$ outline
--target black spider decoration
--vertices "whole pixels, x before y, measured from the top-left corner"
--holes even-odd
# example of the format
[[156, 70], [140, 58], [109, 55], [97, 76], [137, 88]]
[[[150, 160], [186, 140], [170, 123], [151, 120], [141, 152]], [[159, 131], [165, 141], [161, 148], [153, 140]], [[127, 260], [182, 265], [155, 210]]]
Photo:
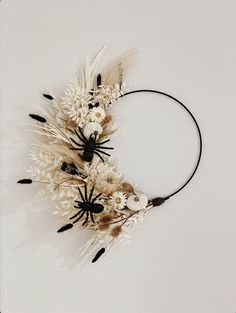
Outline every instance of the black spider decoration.
[[103, 147], [102, 145], [110, 141], [110, 139], [108, 139], [102, 142], [98, 142], [96, 141], [97, 137], [95, 134], [94, 136], [91, 134], [88, 140], [83, 133], [81, 128], [77, 128], [79, 129], [79, 134], [75, 129], [75, 132], [77, 136], [83, 143], [84, 144], [77, 143], [74, 139], [70, 137], [70, 138], [74, 144], [78, 146], [80, 148], [71, 148], [69, 149], [74, 150], [83, 151], [82, 158], [84, 161], [91, 162], [93, 158], [94, 153], [95, 154], [104, 162], [104, 158], [100, 155], [103, 154], [109, 156], [111, 155], [101, 150], [105, 149], [110, 150], [115, 149], [112, 147]]
[[82, 226], [86, 224], [88, 221], [90, 216], [92, 222], [94, 223], [94, 219], [93, 214], [97, 214], [102, 212], [104, 210], [104, 206], [103, 205], [99, 203], [95, 203], [96, 200], [102, 195], [101, 193], [97, 195], [92, 199], [94, 189], [94, 185], [91, 191], [89, 196], [88, 198], [87, 185], [85, 182], [85, 187], [84, 196], [82, 193], [80, 188], [78, 186], [78, 188], [82, 201], [80, 201], [76, 200], [75, 203], [74, 207], [79, 210], [76, 214], [69, 218], [72, 220], [76, 218], [73, 222], [74, 223], [69, 223], [60, 228], [57, 232], [62, 232], [66, 230], [71, 229], [75, 223], [79, 221], [84, 215], [86, 212], [86, 217], [83, 223], [82, 222]]

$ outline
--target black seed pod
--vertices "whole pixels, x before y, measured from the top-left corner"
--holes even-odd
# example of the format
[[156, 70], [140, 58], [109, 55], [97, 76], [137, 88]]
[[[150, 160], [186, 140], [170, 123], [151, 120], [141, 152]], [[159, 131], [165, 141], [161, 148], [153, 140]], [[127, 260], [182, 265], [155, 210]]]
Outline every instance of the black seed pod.
[[42, 123], [46, 123], [46, 119], [44, 117], [34, 114], [29, 114], [29, 115], [31, 118], [36, 120]]
[[101, 255], [105, 253], [105, 248], [104, 247], [100, 249], [95, 256], [92, 261], [92, 263], [95, 263], [101, 256]]
[[73, 226], [74, 225], [70, 223], [68, 224], [67, 224], [62, 227], [57, 231], [58, 233], [63, 232], [67, 230], [72, 228]]
[[54, 99], [51, 95], [47, 94], [43, 94], [43, 96], [49, 100], [53, 100]]
[[98, 74], [97, 77], [97, 86], [100, 86], [101, 84], [101, 74]]
[[32, 182], [32, 180], [30, 179], [22, 179], [18, 181], [17, 182], [17, 183], [22, 184], [31, 184]]

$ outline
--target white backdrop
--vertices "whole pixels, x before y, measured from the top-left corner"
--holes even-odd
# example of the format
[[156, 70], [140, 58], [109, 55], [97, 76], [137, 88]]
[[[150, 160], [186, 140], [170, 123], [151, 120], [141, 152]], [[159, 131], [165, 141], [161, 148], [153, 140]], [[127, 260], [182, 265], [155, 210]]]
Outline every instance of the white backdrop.
[[[2, 0], [0, 4], [1, 14], [1, 124], [1, 255], [0, 259], [1, 275], [1, 313], [8, 313], [121, 313], [236, 313], [236, 201], [235, 197], [236, 179], [236, 136], [235, 57], [236, 53], [235, 30], [236, 0], [178, 0], [140, 0], [101, 1], [62, 0]], [[131, 245], [115, 247], [112, 253], [95, 264], [88, 263], [82, 270], [75, 253], [90, 234], [83, 231], [72, 230], [59, 237], [56, 231], [62, 220], [52, 215], [53, 203], [42, 202], [35, 197], [37, 190], [34, 186], [16, 186], [16, 180], [26, 176], [25, 170], [29, 164], [28, 152], [34, 140], [26, 125], [29, 121], [26, 114], [37, 111], [34, 106], [44, 101], [40, 93], [50, 90], [61, 95], [66, 84], [77, 71], [88, 55], [97, 51], [105, 42], [110, 45], [104, 61], [108, 61], [131, 46], [139, 50], [138, 62], [128, 77], [130, 89], [152, 88], [168, 92], [182, 100], [196, 116], [203, 133], [204, 146], [202, 162], [196, 176], [187, 188], [160, 207], [153, 210], [133, 234]], [[195, 129], [185, 112], [174, 103], [157, 95], [131, 95], [120, 102], [113, 111], [123, 129], [112, 143], [115, 147], [114, 156], [118, 159], [121, 170], [131, 181], [136, 183], [150, 196], [165, 195], [172, 191], [187, 178], [196, 160], [198, 142]]]

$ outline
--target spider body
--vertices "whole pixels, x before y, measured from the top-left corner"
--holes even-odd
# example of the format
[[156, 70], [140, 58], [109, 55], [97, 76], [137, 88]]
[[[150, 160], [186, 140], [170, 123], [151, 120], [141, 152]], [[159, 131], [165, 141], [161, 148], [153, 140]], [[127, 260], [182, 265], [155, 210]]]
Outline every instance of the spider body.
[[85, 182], [85, 187], [84, 196], [82, 193], [80, 188], [78, 187], [79, 192], [81, 197], [81, 202], [80, 200], [76, 200], [74, 206], [78, 211], [76, 214], [71, 217], [70, 216], [70, 220], [75, 220], [71, 223], [69, 223], [60, 228], [57, 232], [62, 232], [69, 229], [73, 227], [73, 225], [77, 222], [85, 215], [87, 215], [86, 216], [82, 224], [83, 225], [85, 225], [88, 221], [90, 216], [92, 223], [94, 223], [94, 219], [93, 214], [97, 214], [101, 213], [104, 209], [104, 206], [100, 203], [96, 203], [96, 201], [101, 195], [101, 193], [92, 198], [93, 196], [94, 187], [92, 188], [90, 193], [88, 197], [87, 186]]
[[95, 133], [94, 137], [92, 133], [89, 138], [89, 139], [86, 138], [81, 129], [80, 127], [78, 133], [75, 129], [75, 132], [77, 136], [82, 142], [83, 143], [79, 143], [72, 138], [70, 136], [71, 141], [78, 147], [69, 149], [74, 150], [83, 151], [81, 156], [83, 160], [87, 162], [91, 162], [93, 158], [94, 154], [96, 154], [104, 163], [104, 160], [101, 154], [109, 156], [111, 155], [106, 152], [102, 150], [108, 150], [115, 149], [112, 147], [104, 147], [103, 145], [108, 142], [110, 141], [110, 139], [100, 142], [97, 141], [97, 136]]

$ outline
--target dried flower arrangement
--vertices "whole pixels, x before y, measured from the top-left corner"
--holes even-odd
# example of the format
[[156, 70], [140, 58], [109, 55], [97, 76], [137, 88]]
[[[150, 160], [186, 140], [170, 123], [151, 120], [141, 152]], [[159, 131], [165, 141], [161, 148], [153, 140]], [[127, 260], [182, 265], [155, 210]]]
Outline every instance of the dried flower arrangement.
[[117, 167], [116, 163], [111, 159], [109, 152], [114, 148], [107, 145], [116, 130], [110, 110], [112, 104], [124, 95], [124, 75], [133, 62], [133, 50], [129, 50], [102, 71], [99, 70], [99, 64], [106, 47], [103, 47], [94, 57], [89, 59], [76, 78], [70, 82], [62, 98], [57, 98], [48, 94], [42, 94], [51, 104], [49, 108], [41, 110], [41, 114], [28, 114], [36, 122], [33, 129], [40, 137], [40, 141], [35, 144], [35, 149], [31, 151], [30, 156], [35, 165], [28, 169], [31, 178], [22, 179], [17, 182], [23, 184], [30, 184], [36, 182], [45, 184], [45, 190], [50, 193], [57, 209], [53, 213], [62, 215], [66, 221], [63, 226], [59, 228], [58, 233], [71, 229], [74, 225], [94, 229], [94, 235], [81, 249], [81, 256], [88, 256], [93, 255], [92, 262], [94, 262], [117, 241], [122, 242], [128, 239], [131, 231], [137, 224], [142, 222], [145, 215], [150, 209], [161, 204], [167, 199], [181, 190], [183, 186], [176, 192], [166, 197], [149, 200], [147, 196], [138, 190], [123, 178]]

